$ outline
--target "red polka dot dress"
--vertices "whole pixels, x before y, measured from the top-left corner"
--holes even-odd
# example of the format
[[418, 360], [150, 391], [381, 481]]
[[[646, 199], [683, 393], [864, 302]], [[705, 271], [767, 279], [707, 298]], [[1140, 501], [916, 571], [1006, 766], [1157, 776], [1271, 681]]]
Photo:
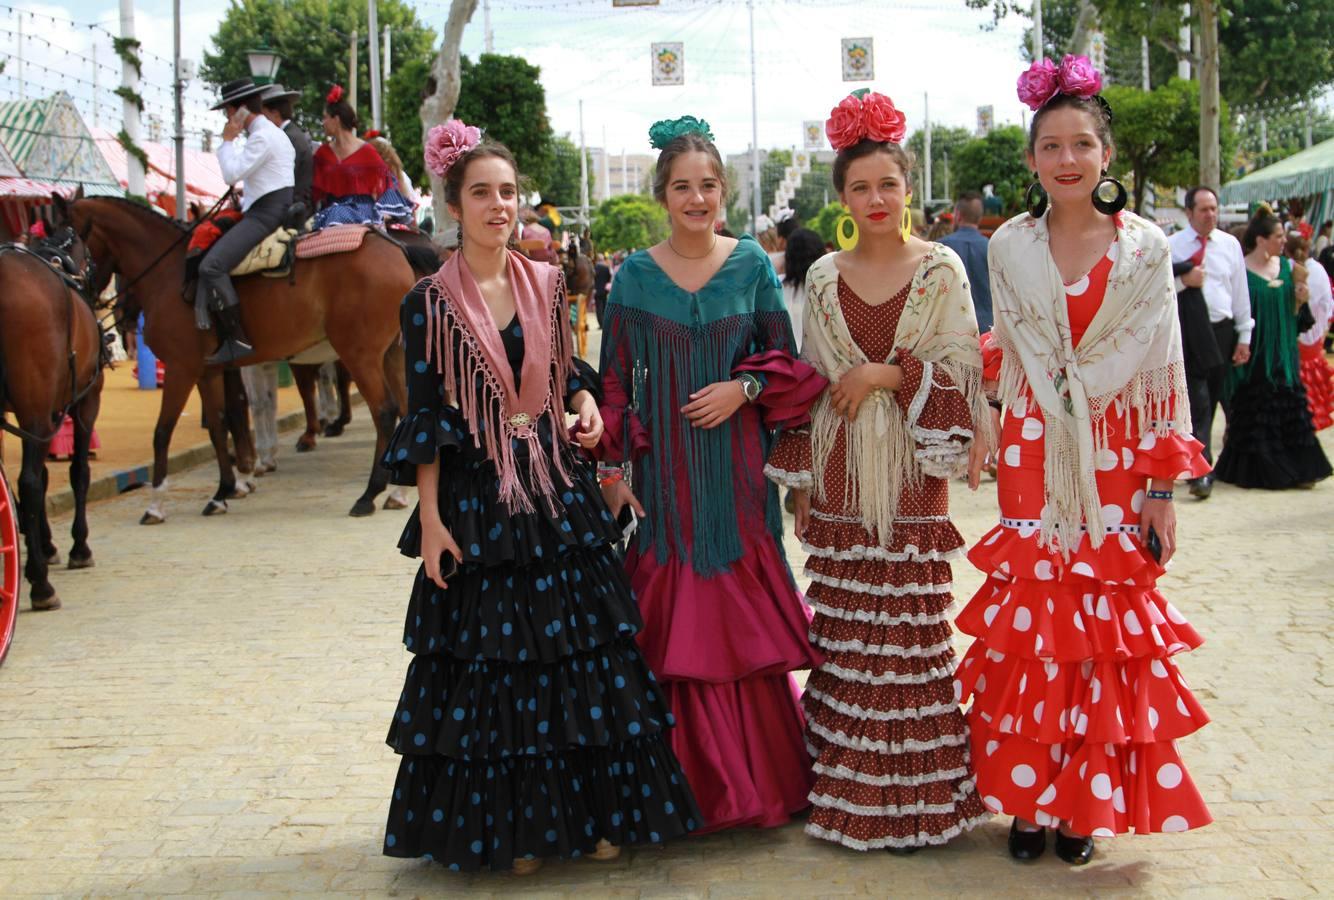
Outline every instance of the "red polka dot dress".
[[[807, 833], [860, 850], [941, 844], [988, 817], [972, 780], [966, 724], [951, 683], [956, 660], [947, 613], [952, 602], [950, 558], [959, 555], [965, 542], [948, 518], [948, 483], [926, 475], [916, 487], [905, 480], [890, 542], [867, 530], [845, 495], [845, 433], [840, 431], [826, 465], [824, 501], [813, 496], [813, 509], [802, 547], [810, 554], [805, 570], [812, 582], [806, 599], [814, 612], [809, 638], [825, 659], [808, 680], [803, 698], [808, 749], [816, 761]], [[901, 351], [902, 384], [894, 396], [904, 415], [929, 379], [917, 424], [925, 428], [971, 434], [971, 415], [962, 393], [939, 367], [927, 375], [922, 362]], [[909, 287], [876, 307], [864, 303], [840, 278], [837, 297], [852, 338], [872, 361], [889, 358]], [[769, 474], [792, 486], [811, 486], [811, 446], [807, 433], [784, 433], [770, 458]]]
[[[1150, 478], [1196, 477], [1209, 471], [1198, 442], [1188, 436], [1158, 436], [1146, 426], [1127, 430], [1124, 414], [1114, 408], [1106, 413], [1109, 446], [1096, 457], [1096, 474], [1105, 538], [1100, 548], [1085, 539], [1068, 556], [1039, 546], [1038, 535], [1044, 503], [1044, 419], [1031, 395], [1005, 411], [1000, 444], [998, 486], [1001, 522], [969, 551], [969, 559], [989, 577], [955, 622], [960, 630], [977, 637], [958, 670], [961, 697], [973, 699], [969, 714], [978, 788], [988, 809], [1048, 826], [1064, 823], [1075, 833], [1103, 837], [1129, 832], [1175, 832], [1203, 826], [1212, 820], [1176, 749], [1175, 740], [1199, 729], [1209, 721], [1172, 657], [1200, 645], [1203, 639], [1154, 585], [1164, 570], [1142, 549], [1139, 520]], [[1116, 243], [1086, 277], [1066, 287], [1073, 344], [1078, 344], [1102, 302], [1117, 247]], [[986, 353], [987, 378], [995, 378], [1000, 361], [998, 352]]]

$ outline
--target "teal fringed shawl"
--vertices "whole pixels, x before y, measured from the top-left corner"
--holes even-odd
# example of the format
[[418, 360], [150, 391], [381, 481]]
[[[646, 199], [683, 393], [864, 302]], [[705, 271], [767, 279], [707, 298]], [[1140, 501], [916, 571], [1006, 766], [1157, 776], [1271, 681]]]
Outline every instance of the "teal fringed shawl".
[[[735, 366], [748, 357], [773, 349], [795, 354], [791, 324], [772, 265], [757, 243], [744, 237], [717, 274], [699, 292], [688, 293], [673, 283], [644, 250], [629, 257], [618, 271], [603, 321], [602, 371], [614, 375], [629, 396], [628, 412], [636, 415], [650, 436], [651, 451], [636, 462], [632, 485], [648, 516], [639, 529], [640, 552], [652, 547], [660, 563], [670, 555], [684, 557], [689, 543], [691, 567], [706, 577], [724, 572], [743, 555], [742, 521], [762, 518], [781, 549], [782, 521], [775, 488], [763, 477], [762, 468], [773, 437], [752, 417], [735, 416], [716, 429], [693, 428], [680, 411], [691, 393], [709, 384], [730, 380]], [[679, 507], [677, 489], [682, 472], [688, 483], [691, 521]], [[630, 447], [630, 415], [625, 416], [623, 446]], [[747, 441], [740, 430], [749, 426], [760, 432]]]

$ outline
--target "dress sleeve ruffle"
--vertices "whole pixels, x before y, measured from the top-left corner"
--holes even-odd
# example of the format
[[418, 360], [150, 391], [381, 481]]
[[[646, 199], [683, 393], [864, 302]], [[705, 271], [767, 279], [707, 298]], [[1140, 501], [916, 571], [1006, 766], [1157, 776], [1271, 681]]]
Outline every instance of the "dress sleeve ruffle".
[[969, 443], [974, 436], [970, 408], [962, 391], [942, 366], [916, 358], [909, 352], [900, 350], [895, 358], [902, 371], [902, 382], [893, 396], [905, 413], [908, 428], [915, 442], [914, 454], [923, 472], [930, 477], [951, 478], [959, 476], [966, 470]]
[[1136, 449], [1131, 471], [1152, 479], [1176, 480], [1197, 478], [1212, 472], [1212, 467], [1203, 455], [1203, 445], [1190, 434], [1170, 433], [1166, 435], [1157, 435], [1151, 428], [1143, 434]]
[[813, 471], [810, 435], [809, 430], [803, 429], [782, 431], [770, 455], [764, 470], [765, 476], [781, 486], [794, 489], [813, 490]]
[[994, 331], [989, 331], [980, 337], [983, 365], [983, 380], [989, 382], [999, 381], [1000, 371], [1003, 358], [1003, 352], [994, 337]]
[[435, 409], [424, 409], [403, 418], [392, 435], [381, 463], [389, 471], [391, 484], [416, 486], [417, 465], [429, 464], [436, 461], [443, 450], [457, 450], [461, 448], [462, 431], [456, 419], [458, 412], [452, 408], [442, 407]]
[[733, 368], [733, 375], [750, 374], [760, 379], [764, 387], [756, 403], [761, 408], [764, 424], [770, 428], [795, 428], [809, 423], [811, 408], [829, 382], [812, 367], [783, 350], [769, 350], [745, 358]]

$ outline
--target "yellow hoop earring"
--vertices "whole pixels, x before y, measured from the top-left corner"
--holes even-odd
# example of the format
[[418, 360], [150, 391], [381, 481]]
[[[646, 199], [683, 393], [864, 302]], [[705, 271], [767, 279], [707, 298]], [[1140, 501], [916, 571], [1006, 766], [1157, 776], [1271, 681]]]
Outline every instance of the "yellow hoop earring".
[[900, 230], [902, 241], [906, 244], [910, 239], [912, 235], [912, 217], [911, 210], [912, 194], [910, 193], [905, 196], [905, 204], [900, 226]]
[[836, 243], [842, 251], [850, 251], [857, 246], [859, 239], [859, 230], [856, 222], [850, 215], [846, 213], [836, 221], [835, 232]]

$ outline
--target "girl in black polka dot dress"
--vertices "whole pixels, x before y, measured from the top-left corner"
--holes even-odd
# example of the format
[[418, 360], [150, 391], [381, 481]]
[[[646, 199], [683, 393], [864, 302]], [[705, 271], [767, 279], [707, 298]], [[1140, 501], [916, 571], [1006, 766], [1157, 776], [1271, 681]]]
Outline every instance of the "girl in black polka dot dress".
[[402, 308], [410, 414], [400, 425], [384, 458], [396, 484], [418, 484], [422, 501], [398, 544], [405, 555], [422, 557], [405, 620], [404, 645], [413, 655], [387, 741], [401, 757], [383, 849], [390, 856], [434, 858], [455, 870], [532, 870], [545, 857], [612, 858], [624, 844], [657, 843], [695, 829], [700, 813], [665, 737], [673, 718], [634, 641], [642, 623], [615, 547], [620, 536], [592, 475], [576, 458], [565, 433], [564, 411], [580, 415], [576, 440], [587, 448], [601, 437], [596, 374], [572, 355], [563, 281], [555, 268], [528, 260], [505, 247], [517, 219], [517, 174], [512, 156], [501, 145], [477, 142], [476, 130], [451, 121], [428, 139], [427, 159], [446, 180], [446, 198], [461, 223], [462, 250], [405, 297]]

